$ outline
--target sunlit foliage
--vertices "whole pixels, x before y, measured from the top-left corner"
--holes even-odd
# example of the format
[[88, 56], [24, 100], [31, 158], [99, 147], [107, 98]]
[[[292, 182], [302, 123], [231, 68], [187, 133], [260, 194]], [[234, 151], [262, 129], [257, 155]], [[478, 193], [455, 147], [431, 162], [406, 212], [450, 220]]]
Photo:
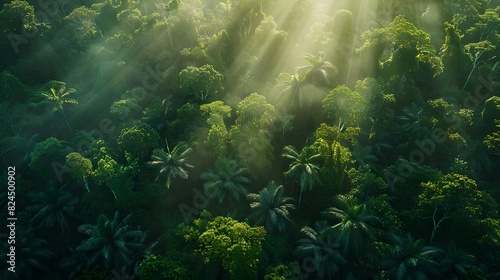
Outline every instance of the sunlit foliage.
[[429, 66], [433, 69], [434, 75], [438, 75], [442, 72], [443, 68], [441, 60], [436, 54], [436, 49], [432, 46], [429, 34], [419, 29], [413, 24], [408, 21], [404, 16], [399, 15], [385, 28], [370, 30], [363, 34], [364, 45], [358, 51], [372, 55], [373, 59], [377, 59], [380, 64], [380, 68], [385, 69], [389, 75], [396, 75], [402, 77], [406, 74], [416, 71], [425, 65]]
[[255, 279], [257, 271], [258, 257], [262, 249], [261, 244], [266, 233], [263, 227], [251, 227], [245, 223], [239, 222], [228, 217], [218, 217], [212, 218], [210, 214], [205, 211], [200, 218], [194, 221], [192, 225], [181, 226], [180, 231], [186, 240], [192, 242], [196, 245], [195, 253], [200, 254], [206, 264], [217, 262], [221, 263], [223, 268], [231, 275], [231, 279]]
[[[16, 243], [1, 246], [1, 279], [157, 279], [495, 279], [500, 271], [499, 174], [500, 162], [500, 77], [499, 46], [500, 8], [498, 0], [437, 0], [415, 1], [381, 0], [157, 0], [28, 1], [12, 0], [0, 3], [0, 161], [6, 170], [0, 176], [6, 187], [0, 192], [1, 218], [16, 217]], [[15, 244], [16, 276], [10, 272], [7, 257]], [[108, 219], [118, 211], [128, 218]]]

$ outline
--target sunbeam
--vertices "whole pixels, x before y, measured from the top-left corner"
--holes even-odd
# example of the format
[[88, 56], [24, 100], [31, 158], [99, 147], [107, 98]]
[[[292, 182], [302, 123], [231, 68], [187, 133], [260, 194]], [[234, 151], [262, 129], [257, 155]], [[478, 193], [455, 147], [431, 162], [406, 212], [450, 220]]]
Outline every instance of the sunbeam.
[[0, 233], [0, 279], [179, 279], [264, 280], [303, 279], [498, 279], [500, 268], [500, 224], [498, 220], [500, 171], [500, 0], [0, 0], [0, 157], [5, 170], [0, 175], [0, 216], [8, 228]]

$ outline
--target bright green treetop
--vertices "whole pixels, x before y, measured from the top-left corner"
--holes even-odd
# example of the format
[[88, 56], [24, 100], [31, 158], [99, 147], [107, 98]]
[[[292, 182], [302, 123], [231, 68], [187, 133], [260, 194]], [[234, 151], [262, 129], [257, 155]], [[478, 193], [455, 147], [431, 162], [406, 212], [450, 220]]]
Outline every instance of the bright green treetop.
[[126, 151], [130, 153], [133, 157], [137, 157], [141, 159], [147, 156], [158, 145], [160, 137], [156, 131], [150, 126], [144, 123], [139, 123], [132, 127], [128, 128], [124, 128], [121, 132], [117, 140], [118, 147], [124, 152]]
[[217, 262], [221, 263], [223, 268], [231, 275], [231, 279], [257, 279], [257, 267], [262, 249], [261, 243], [264, 239], [266, 232], [263, 227], [251, 227], [246, 223], [235, 220], [229, 217], [219, 217], [212, 218], [208, 212], [204, 210], [200, 218], [195, 220], [191, 226], [180, 226], [180, 232], [184, 237], [186, 241], [194, 242], [196, 245], [195, 253], [200, 254], [206, 264]]
[[199, 67], [189, 66], [179, 73], [180, 81], [180, 88], [187, 98], [192, 98], [199, 103], [206, 103], [208, 101], [216, 99], [223, 91], [223, 75], [218, 72], [212, 65], [206, 65]]
[[336, 122], [340, 123], [344, 122], [346, 126], [357, 127], [363, 123], [366, 118], [366, 103], [360, 93], [353, 91], [345, 85], [337, 87], [328, 93], [328, 94], [323, 101], [323, 107], [328, 117]]
[[85, 186], [88, 192], [89, 190], [88, 188], [87, 177], [92, 174], [92, 162], [88, 159], [84, 157], [78, 152], [72, 152], [66, 156], [66, 162], [65, 167], [69, 169], [70, 174], [77, 180], [84, 183]]
[[426, 64], [432, 67], [434, 75], [439, 75], [443, 69], [442, 63], [430, 41], [430, 35], [419, 29], [402, 15], [399, 15], [386, 27], [367, 31], [362, 34], [363, 45], [358, 51], [366, 54], [371, 52], [375, 54], [379, 61], [381, 69], [387, 69], [387, 72], [390, 76], [395, 75], [402, 75], [419, 70], [422, 66]]

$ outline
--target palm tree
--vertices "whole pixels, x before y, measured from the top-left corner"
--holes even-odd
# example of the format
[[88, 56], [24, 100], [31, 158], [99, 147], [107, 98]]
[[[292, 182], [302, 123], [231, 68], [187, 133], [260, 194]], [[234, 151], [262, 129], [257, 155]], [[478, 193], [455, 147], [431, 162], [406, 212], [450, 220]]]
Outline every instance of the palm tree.
[[242, 90], [244, 94], [248, 94], [256, 91], [257, 83], [255, 77], [250, 71], [246, 71], [246, 73], [239, 76], [238, 81], [238, 88]]
[[283, 150], [282, 156], [286, 158], [292, 159], [292, 163], [290, 163], [288, 171], [284, 173], [287, 178], [291, 178], [294, 182], [298, 181], [300, 185], [299, 208], [301, 204], [302, 193], [307, 189], [311, 191], [318, 178], [319, 167], [313, 162], [315, 159], [321, 157], [319, 153], [312, 154], [312, 150], [310, 148], [306, 147], [303, 148], [300, 154], [291, 146], [285, 146]]
[[469, 163], [469, 169], [479, 174], [492, 174], [494, 168], [494, 164], [490, 156], [489, 157], [490, 153], [487, 147], [482, 141], [478, 140], [474, 140], [470, 139], [467, 144], [467, 148], [462, 153], [461, 158]]
[[297, 74], [291, 75], [288, 73], [280, 73], [277, 79], [278, 83], [274, 86], [273, 91], [278, 93], [280, 98], [277, 100], [284, 100], [286, 103], [285, 108], [290, 112], [295, 111], [297, 104], [299, 108], [303, 108], [306, 101], [309, 102], [309, 100], [304, 100], [308, 97], [304, 91], [305, 81], [305, 76]]
[[[0, 279], [24, 279], [28, 280], [35, 279], [40, 279], [42, 274], [50, 272], [49, 263], [56, 255], [52, 250], [48, 249], [48, 243], [44, 240], [35, 238], [30, 229], [26, 231], [19, 228], [18, 227], [15, 246], [16, 249], [15, 254], [15, 273], [7, 270], [9, 258], [7, 254], [10, 250], [10, 245], [6, 242], [2, 242], [0, 258], [2, 264], [0, 267], [2, 272], [0, 272]], [[16, 274], [13, 278], [12, 274]]]
[[271, 232], [275, 230], [279, 232], [284, 232], [290, 215], [289, 210], [294, 209], [293, 200], [291, 197], [284, 197], [283, 194], [284, 190], [282, 185], [278, 186], [274, 181], [270, 181], [266, 188], [262, 189], [258, 194], [249, 194], [248, 198], [253, 201], [250, 205], [252, 212], [251, 219], [255, 219], [257, 225], [264, 225], [267, 232]]
[[365, 204], [358, 205], [355, 199], [349, 196], [338, 196], [338, 201], [341, 206], [340, 208], [333, 207], [327, 209], [322, 213], [324, 217], [337, 219], [339, 221], [330, 228], [331, 233], [336, 237], [336, 241], [342, 244], [344, 255], [355, 257], [361, 253], [366, 238], [367, 239], [373, 239], [374, 235], [374, 230], [373, 225], [379, 221], [378, 217], [372, 215], [368, 212]]
[[402, 122], [405, 126], [413, 123], [417, 123], [417, 122], [421, 123], [423, 119], [423, 109], [418, 106], [414, 103], [412, 103], [412, 106], [403, 108], [403, 113], [402, 115], [397, 117], [398, 120]]
[[352, 157], [356, 162], [359, 166], [367, 165], [369, 166], [371, 170], [376, 170], [376, 169], [378, 162], [378, 157], [374, 156], [372, 151], [372, 147], [368, 145], [366, 146], [360, 145], [362, 144], [357, 143], [352, 150]]
[[58, 189], [54, 187], [50, 187], [47, 191], [43, 192], [30, 193], [28, 194], [32, 201], [32, 204], [26, 210], [35, 213], [31, 220], [31, 223], [46, 232], [51, 232], [54, 228], [58, 228], [64, 237], [68, 232], [68, 217], [76, 217], [75, 208], [78, 202], [78, 198], [71, 193], [66, 191], [62, 188]]
[[[401, 115], [397, 117], [398, 125], [401, 134], [405, 136], [405, 137], [410, 136], [416, 137], [421, 136], [426, 133], [426, 130], [424, 129], [422, 124], [424, 117], [423, 109], [417, 106], [414, 102], [411, 107], [407, 107], [403, 108]], [[428, 135], [423, 135], [426, 136]]]
[[171, 94], [167, 98], [162, 100], [158, 99], [155, 103], [150, 106], [146, 107], [142, 113], [143, 113], [142, 121], [148, 124], [161, 134], [162, 133], [166, 132], [167, 127], [169, 123], [164, 121], [168, 113], [173, 110], [173, 104], [171, 100]]
[[241, 197], [244, 197], [249, 193], [245, 185], [251, 183], [250, 179], [246, 176], [247, 170], [246, 168], [240, 168], [235, 160], [224, 158], [218, 158], [215, 163], [215, 171], [211, 170], [203, 173], [200, 178], [205, 181], [204, 186], [205, 191], [211, 194], [209, 198], [217, 198], [219, 205], [223, 203], [227, 196], [231, 197], [234, 203], [235, 202], [239, 201]]
[[409, 234], [403, 236], [391, 235], [391, 242], [393, 246], [391, 256], [386, 260], [381, 263], [381, 267], [385, 272], [385, 279], [404, 280], [423, 279], [421, 280], [431, 279], [431, 275], [437, 274], [437, 264], [432, 258], [440, 253], [439, 249], [429, 246], [424, 246], [424, 242], [422, 239], [416, 240]]
[[53, 105], [53, 112], [61, 111], [68, 128], [71, 133], [71, 129], [67, 119], [65, 113], [63, 106], [66, 104], [78, 104], [77, 100], [70, 98], [70, 95], [77, 91], [73, 88], [66, 88], [66, 83], [59, 81], [52, 81], [52, 84], [48, 92], [42, 92], [42, 96], [47, 99], [42, 103], [47, 103]]
[[474, 266], [475, 262], [474, 256], [467, 253], [457, 248], [456, 244], [453, 242], [451, 242], [442, 253], [439, 263], [440, 270], [441, 274], [444, 279], [456, 280], [457, 279], [467, 279], [467, 270]]
[[304, 77], [305, 81], [314, 85], [319, 86], [331, 87], [332, 77], [338, 73], [337, 68], [333, 64], [328, 61], [324, 60], [326, 55], [324, 52], [319, 52], [315, 55], [309, 54], [307, 53], [302, 55], [308, 64], [308, 65], [296, 67], [295, 72]]
[[187, 168], [192, 168], [194, 167], [187, 162], [188, 158], [187, 157], [192, 150], [192, 149], [188, 147], [186, 143], [180, 142], [171, 150], [170, 149], [166, 140], [165, 139], [166, 147], [166, 151], [162, 149], [153, 150], [152, 161], [148, 162], [149, 165], [160, 169], [159, 173], [156, 179], [157, 181], [160, 176], [166, 176], [167, 178], [165, 185], [167, 189], [169, 188], [171, 183], [174, 178], [179, 177], [183, 179], [188, 179], [188, 173]]
[[87, 267], [91, 267], [97, 264], [102, 264], [107, 271], [114, 269], [119, 270], [125, 267], [130, 267], [136, 264], [143, 256], [148, 254], [152, 247], [145, 246], [145, 234], [139, 230], [131, 230], [128, 224], [131, 214], [122, 219], [118, 211], [116, 211], [113, 219], [111, 221], [103, 215], [99, 217], [96, 225], [83, 224], [78, 227], [78, 231], [90, 237], [83, 241], [76, 249], [76, 253], [82, 253], [85, 257]]
[[338, 250], [339, 244], [334, 242], [332, 238], [327, 233], [329, 227], [327, 221], [320, 221], [315, 223], [315, 229], [306, 226], [301, 229], [301, 232], [306, 235], [306, 238], [298, 240], [299, 245], [296, 250], [296, 253], [299, 257], [311, 259], [314, 266], [306, 273], [311, 273], [315, 271], [320, 279], [334, 279], [334, 275], [339, 271], [340, 267], [347, 263]]

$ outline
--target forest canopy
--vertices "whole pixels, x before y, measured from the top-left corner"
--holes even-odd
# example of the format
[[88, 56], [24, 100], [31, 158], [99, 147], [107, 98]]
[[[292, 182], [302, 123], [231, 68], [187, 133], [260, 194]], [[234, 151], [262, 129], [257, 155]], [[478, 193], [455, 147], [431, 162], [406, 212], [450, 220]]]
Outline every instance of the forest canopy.
[[0, 195], [0, 217], [10, 229], [0, 247], [0, 279], [271, 279], [499, 279], [500, 275], [500, 39], [500, 0], [433, 0], [411, 1], [383, 0], [97, 0], [0, 0], [0, 154], [3, 165]]

